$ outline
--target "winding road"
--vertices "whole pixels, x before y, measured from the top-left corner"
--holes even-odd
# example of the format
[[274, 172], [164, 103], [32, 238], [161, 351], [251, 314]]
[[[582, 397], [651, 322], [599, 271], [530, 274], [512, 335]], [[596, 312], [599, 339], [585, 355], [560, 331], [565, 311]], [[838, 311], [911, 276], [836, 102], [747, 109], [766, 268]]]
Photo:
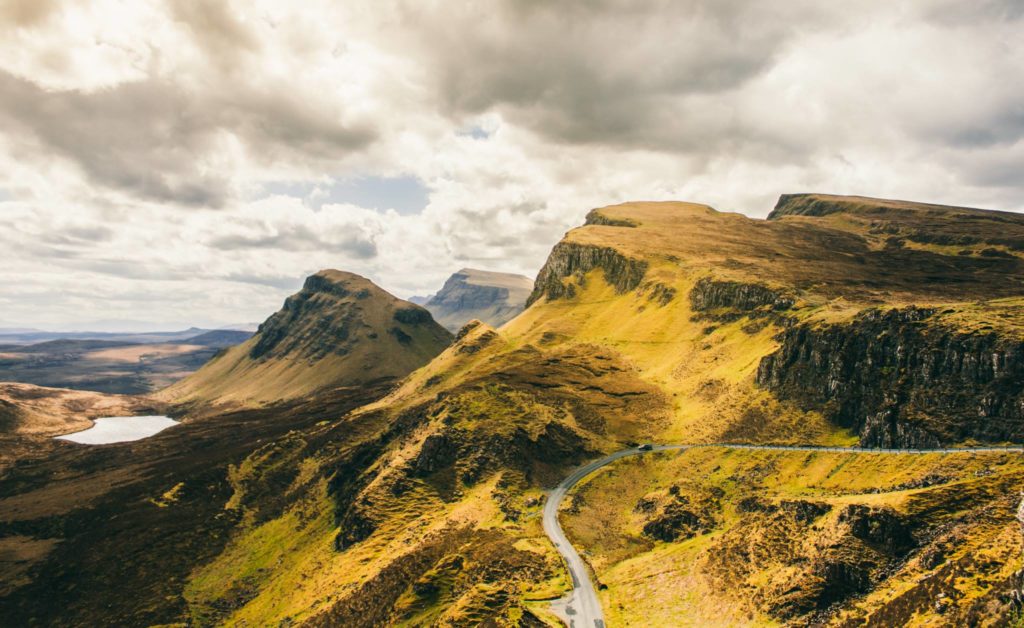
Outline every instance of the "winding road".
[[558, 513], [561, 503], [571, 489], [584, 478], [600, 468], [622, 458], [653, 452], [706, 448], [717, 448], [874, 454], [946, 454], [1003, 451], [1014, 451], [1024, 453], [1024, 446], [927, 449], [876, 449], [849, 447], [722, 444], [696, 444], [656, 445], [645, 451], [635, 448], [619, 451], [581, 466], [562, 481], [548, 495], [543, 511], [543, 527], [546, 534], [564, 559], [572, 581], [573, 589], [569, 595], [553, 603], [553, 610], [572, 628], [605, 628], [606, 626], [600, 602], [584, 561], [568, 540], [558, 520]]

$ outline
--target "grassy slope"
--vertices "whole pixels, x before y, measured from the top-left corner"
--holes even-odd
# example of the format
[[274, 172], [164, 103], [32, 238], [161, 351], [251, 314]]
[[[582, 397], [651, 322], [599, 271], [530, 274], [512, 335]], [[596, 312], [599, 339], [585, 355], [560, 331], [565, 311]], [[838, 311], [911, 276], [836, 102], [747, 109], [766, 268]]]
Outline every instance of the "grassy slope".
[[[598, 269], [563, 280], [576, 286], [575, 296], [551, 300], [545, 297], [499, 331], [480, 326], [410, 377], [388, 397], [341, 420], [337, 427], [373, 416], [382, 424], [408, 425], [382, 441], [383, 451], [348, 490], [355, 505], [342, 503], [319, 484], [308, 484], [285, 514], [252, 524], [232, 542], [234, 549], [194, 574], [188, 600], [197, 617], [214, 607], [231, 622], [296, 618], [323, 625], [347, 617], [377, 618], [381, 621], [456, 623], [482, 617], [512, 626], [531, 614], [531, 600], [563, 590], [556, 557], [540, 536], [538, 492], [580, 461], [565, 452], [587, 457], [640, 440], [708, 442], [730, 439], [766, 442], [852, 443], [855, 437], [831, 426], [815, 413], [795, 410], [754, 387], [753, 376], [761, 357], [777, 349], [778, 318], [697, 319], [687, 296], [701, 277], [756, 282], [799, 293], [790, 317], [802, 322], [850, 320], [863, 307], [940, 303], [957, 325], [987, 324], [996, 311], [1008, 331], [1017, 334], [1016, 297], [994, 284], [1007, 277], [1007, 266], [979, 266], [961, 255], [947, 263], [941, 254], [904, 247], [895, 253], [865, 235], [871, 230], [861, 222], [830, 218], [825, 229], [806, 216], [759, 222], [692, 204], [638, 203], [602, 209], [605, 217], [632, 221], [640, 227], [592, 225], [571, 232], [565, 241], [611, 248], [649, 264], [639, 288], [618, 293]], [[653, 569], [671, 557], [672, 579], [687, 575], [698, 552], [685, 543], [645, 548], [637, 555], [611, 552], [601, 570]], [[712, 617], [727, 598], [700, 609], [693, 597], [667, 589], [660, 598], [668, 624]], [[865, 459], [845, 482], [895, 477], [902, 460]], [[431, 438], [444, 436], [456, 451], [424, 473], [415, 472]], [[626, 492], [607, 491], [604, 508], [612, 526], [634, 507]], [[975, 280], [956, 287], [919, 281], [914, 269], [929, 273], [934, 266]], [[563, 425], [582, 440], [562, 449], [545, 439], [551, 425]], [[343, 535], [370, 522], [368, 535], [339, 551], [334, 549], [337, 518]], [[331, 466], [305, 459], [295, 464], [331, 480]], [[487, 558], [496, 547], [508, 548], [502, 568], [488, 571]], [[757, 455], [731, 454], [737, 466], [760, 465]], [[1000, 295], [1004, 301], [977, 303], [981, 293]], [[631, 592], [612, 588], [613, 605]], [[285, 556], [273, 548], [285, 541], [293, 549]], [[820, 463], [826, 476], [842, 462]], [[972, 542], [984, 543], [984, 534], [967, 531]], [[913, 269], [906, 274], [891, 272], [894, 265]], [[754, 574], [752, 585], [768, 586]]]

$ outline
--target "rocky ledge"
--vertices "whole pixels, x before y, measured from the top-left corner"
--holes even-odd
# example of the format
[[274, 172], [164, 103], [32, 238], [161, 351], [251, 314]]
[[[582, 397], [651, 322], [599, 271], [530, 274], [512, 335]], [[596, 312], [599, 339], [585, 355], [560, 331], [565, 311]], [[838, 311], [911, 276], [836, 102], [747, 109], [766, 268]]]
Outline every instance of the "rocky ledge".
[[934, 310], [911, 307], [902, 309], [865, 311], [848, 324], [791, 327], [780, 334], [781, 348], [760, 361], [756, 382], [782, 399], [794, 401], [804, 409], [821, 411], [829, 420], [858, 432], [863, 447], [923, 448], [962, 442], [969, 439], [985, 442], [1024, 442], [1024, 391], [1019, 387], [1024, 378], [1024, 342], [1007, 339], [992, 333], [962, 333], [934, 322]]
[[603, 270], [605, 280], [621, 294], [637, 288], [643, 279], [649, 265], [644, 261], [630, 258], [611, 248], [567, 242], [561, 242], [555, 246], [537, 277], [533, 291], [527, 302], [527, 306], [545, 296], [551, 300], [573, 295], [573, 288], [566, 286], [562, 279], [574, 276], [580, 284], [589, 271], [599, 268]]

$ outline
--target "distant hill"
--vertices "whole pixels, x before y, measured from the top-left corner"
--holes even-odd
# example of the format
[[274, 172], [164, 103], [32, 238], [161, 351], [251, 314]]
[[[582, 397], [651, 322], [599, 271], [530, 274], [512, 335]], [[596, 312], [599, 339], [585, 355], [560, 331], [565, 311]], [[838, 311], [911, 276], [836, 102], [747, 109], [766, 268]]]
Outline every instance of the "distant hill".
[[363, 277], [338, 270], [325, 270], [307, 278], [301, 291], [286, 300], [283, 308], [265, 321], [254, 336], [213, 359], [199, 371], [159, 394], [161, 398], [171, 401], [210, 404], [256, 405], [299, 398], [317, 391], [402, 377], [432, 359], [451, 343], [451, 334], [435, 322], [427, 310], [391, 295]]
[[193, 327], [188, 329], [179, 331], [131, 333], [105, 332], [57, 332], [34, 330], [0, 330], [0, 345], [17, 344], [23, 345], [34, 344], [56, 340], [98, 340], [136, 344], [170, 343], [179, 342], [212, 330]]
[[222, 348], [233, 346], [244, 342], [253, 336], [253, 332], [232, 330], [213, 330], [187, 339], [182, 342], [186, 344]]
[[464, 268], [452, 275], [440, 290], [426, 302], [425, 307], [433, 314], [435, 319], [451, 331], [455, 332], [468, 322], [475, 319], [492, 326], [497, 327], [512, 319], [522, 311], [533, 288], [533, 280], [521, 275]]
[[252, 335], [244, 332], [207, 332], [178, 342], [145, 343], [110, 340], [64, 338], [29, 344], [0, 344], [0, 381], [19, 382], [41, 386], [120, 394], [146, 393], [163, 388], [195, 371], [224, 347], [242, 341]]
[[5, 345], [4, 348], [15, 349], [20, 353], [33, 354], [68, 352], [81, 352], [123, 346], [129, 346], [135, 343], [118, 341], [102, 340], [58, 339], [27, 345]]

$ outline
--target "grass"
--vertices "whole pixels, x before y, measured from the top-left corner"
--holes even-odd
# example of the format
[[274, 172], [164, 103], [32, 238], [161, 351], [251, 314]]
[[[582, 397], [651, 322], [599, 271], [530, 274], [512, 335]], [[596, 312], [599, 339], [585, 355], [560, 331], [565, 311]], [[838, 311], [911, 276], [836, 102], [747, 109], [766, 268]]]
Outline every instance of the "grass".
[[[279, 464], [290, 472], [280, 491], [291, 500], [280, 514], [260, 511], [262, 481], [278, 472], [275, 461], [261, 451], [233, 468], [230, 508], [247, 510], [243, 529], [219, 557], [194, 573], [187, 593], [193, 620], [234, 625], [300, 621], [325, 613], [357, 608], [378, 623], [462, 625], [488, 621], [512, 626], [530, 612], [551, 623], [541, 604], [569, 589], [560, 560], [542, 536], [538, 495], [574, 465], [553, 442], [486, 469], [478, 478], [464, 480], [474, 456], [539, 439], [555, 425], [580, 438], [571, 443], [580, 459], [636, 441], [853, 444], [857, 437], [758, 389], [753, 382], [760, 360], [778, 348], [777, 336], [787, 324], [844, 323], [869, 306], [941, 305], [940, 324], [962, 330], [1012, 332], [1021, 326], [1017, 261], [992, 262], [911, 247], [893, 248], [871, 222], [890, 219], [858, 201], [857, 213], [760, 221], [687, 203], [634, 203], [602, 209], [602, 215], [636, 226], [590, 226], [570, 232], [567, 242], [611, 248], [649, 264], [640, 288], [620, 295], [597, 269], [565, 280], [575, 284], [574, 296], [538, 302], [498, 331], [482, 324], [410, 375], [388, 396], [330, 424], [340, 428], [369, 416], [395, 428], [352, 490], [351, 506], [373, 522], [369, 536], [342, 550], [335, 549], [335, 504], [325, 483], [332, 470], [315, 457], [292, 457], [284, 441]], [[866, 455], [705, 449], [620, 462], [582, 485], [565, 527], [608, 588], [601, 593], [611, 625], [736, 625], [777, 623], [794, 583], [813, 593], [824, 561], [863, 554], [878, 563], [870, 573], [887, 584], [845, 601], [839, 611], [853, 622], [886, 611], [908, 623], [932, 620], [918, 578], [929, 573], [958, 597], [960, 611], [989, 603], [1004, 567], [1012, 557], [1004, 547], [1012, 532], [1001, 498], [986, 483], [1007, 489], [1023, 477], [1019, 463], [1003, 454], [887, 457]], [[245, 344], [212, 363], [198, 380], [212, 395], [242, 403], [306, 394], [350, 377], [354, 362], [328, 356], [313, 366], [290, 354], [261, 364], [247, 362]], [[694, 311], [687, 295], [703, 277], [774, 285], [796, 296], [796, 306], [775, 317], [710, 317]], [[840, 514], [852, 505], [889, 508], [932, 534], [909, 562], [887, 562], [878, 550], [852, 537]], [[701, 509], [708, 529], [674, 542], [656, 541], [643, 528], [678, 499]], [[751, 496], [775, 505], [794, 500], [826, 503], [832, 509], [807, 525], [787, 516], [744, 511], [739, 502]], [[429, 437], [442, 434], [464, 446], [458, 458], [426, 476], [413, 471]], [[944, 563], [928, 568], [920, 557], [949, 543]], [[933, 486], [913, 488], [911, 483], [935, 475], [947, 478]], [[903, 226], [918, 229], [924, 220], [913, 213]], [[950, 282], [930, 281], [937, 272]]]
[[[903, 606], [916, 608], [914, 623], [934, 621], [939, 617], [911, 597], [920, 596], [921, 578], [936, 577], [957, 592], [958, 609], [988, 604], [999, 594], [996, 583], [1021, 565], [1020, 534], [1013, 516], [1015, 488], [1024, 477], [1024, 464], [1016, 454], [1004, 453], [887, 456], [817, 452], [788, 452], [705, 449], [622, 460], [577, 488], [579, 509], [563, 512], [563, 524], [577, 548], [587, 552], [600, 581], [609, 587], [601, 594], [610, 625], [715, 625], [770, 624], [781, 620], [766, 611], [784, 583], [795, 583], [806, 577], [806, 560], [814, 560], [823, 544], [848, 543], [839, 515], [851, 503], [891, 509], [915, 520], [924, 543], [905, 564], [866, 597], [849, 599], [839, 610], [852, 620]], [[665, 543], [643, 536], [642, 527], [648, 516], [635, 508], [641, 499], [665, 499], [673, 485], [692, 501], [701, 493], [721, 491], [721, 521], [712, 531], [687, 540]], [[830, 504], [832, 509], [795, 539], [780, 538], [778, 526], [738, 509], [737, 503], [753, 495], [772, 504], [794, 499]], [[921, 559], [951, 538], [958, 539], [953, 549], [939, 565], [925, 564]], [[723, 582], [722, 563], [729, 564], [741, 577]], [[914, 488], [912, 481], [941, 476], [939, 484]], [[943, 569], [958, 576], [945, 582]], [[748, 558], [750, 550], [762, 558]], [[958, 500], [966, 492], [971, 498]]]

